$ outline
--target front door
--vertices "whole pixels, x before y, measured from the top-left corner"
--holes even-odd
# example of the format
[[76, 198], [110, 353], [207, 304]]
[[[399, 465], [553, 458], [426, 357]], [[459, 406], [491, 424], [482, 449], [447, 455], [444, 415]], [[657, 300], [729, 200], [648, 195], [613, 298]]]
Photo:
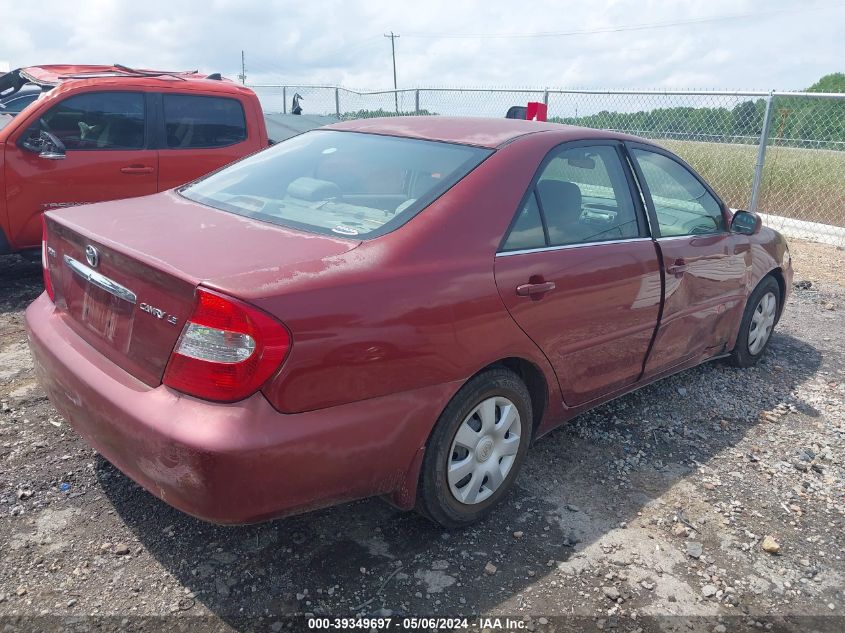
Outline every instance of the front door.
[[590, 145], [567, 143], [552, 151], [541, 167], [495, 260], [495, 274], [499, 293], [513, 318], [549, 359], [557, 375], [565, 403], [574, 407], [633, 383], [639, 378], [658, 319], [661, 296], [660, 266], [653, 241], [647, 237], [643, 214], [631, 194], [632, 179], [621, 159], [620, 148], [615, 142]]
[[646, 146], [632, 144], [629, 148], [640, 182], [665, 272], [665, 302], [659, 329], [646, 366], [646, 378], [686, 362], [722, 352], [737, 324], [744, 307], [749, 254], [747, 239], [728, 230], [728, 219], [724, 206], [693, 172], [670, 155]]
[[[11, 243], [18, 249], [40, 245], [41, 236], [40, 213], [48, 209], [151, 194], [157, 192], [158, 152], [154, 149], [147, 149], [145, 94], [136, 92], [89, 92], [68, 97], [44, 113], [16, 139], [7, 145], [5, 165], [6, 187]], [[65, 145], [63, 158], [47, 158], [22, 146], [27, 137], [38, 134], [42, 130], [50, 132]]]

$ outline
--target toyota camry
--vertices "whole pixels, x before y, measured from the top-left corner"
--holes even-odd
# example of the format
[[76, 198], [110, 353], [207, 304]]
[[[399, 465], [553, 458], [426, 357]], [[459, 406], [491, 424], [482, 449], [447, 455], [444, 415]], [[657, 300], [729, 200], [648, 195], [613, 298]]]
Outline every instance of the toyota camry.
[[764, 353], [791, 287], [792, 267], [785, 239], [747, 211], [732, 211], [687, 163], [652, 142], [618, 133], [513, 119], [410, 117], [346, 121], [290, 139], [178, 189], [152, 196], [51, 211], [44, 215], [43, 264], [46, 291], [26, 310], [27, 333], [40, 378], [54, 406], [92, 447], [151, 493], [189, 514], [218, 523], [249, 523], [369, 496], [382, 496], [399, 508], [417, 510], [445, 527], [460, 527], [483, 518], [511, 489], [533, 441], [587, 409], [702, 362], [723, 358], [741, 368], [755, 364]]

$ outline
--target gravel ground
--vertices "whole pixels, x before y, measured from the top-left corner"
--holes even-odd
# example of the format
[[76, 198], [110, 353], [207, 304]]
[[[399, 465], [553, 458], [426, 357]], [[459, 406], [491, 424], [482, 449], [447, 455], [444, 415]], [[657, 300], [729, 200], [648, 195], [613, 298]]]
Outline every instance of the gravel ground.
[[738, 370], [717, 361], [683, 373], [598, 408], [538, 442], [531, 452], [515, 491], [489, 521], [462, 532], [444, 532], [414, 514], [398, 512], [378, 500], [367, 500], [302, 516], [249, 527], [217, 527], [180, 514], [140, 488], [86, 446], [48, 403], [35, 380], [23, 330], [23, 308], [40, 293], [40, 267], [13, 256], [0, 261], [0, 630], [247, 630], [305, 630], [305, 623], [288, 618], [292, 613], [339, 616], [388, 615], [470, 616], [468, 628], [496, 630], [496, 621], [478, 621], [478, 615], [510, 617], [512, 630], [731, 631], [747, 629], [845, 631], [845, 274], [845, 250], [795, 241], [796, 287], [767, 355], [756, 369]]

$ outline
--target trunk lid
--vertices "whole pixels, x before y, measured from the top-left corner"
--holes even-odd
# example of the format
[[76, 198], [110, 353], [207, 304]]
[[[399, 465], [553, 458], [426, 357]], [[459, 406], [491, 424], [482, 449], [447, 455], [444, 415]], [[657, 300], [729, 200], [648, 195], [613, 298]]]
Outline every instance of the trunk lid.
[[56, 304], [72, 328], [104, 356], [149, 386], [159, 385], [170, 354], [194, 305], [195, 288], [202, 283], [221, 288], [220, 280], [258, 278], [269, 284], [297, 264], [336, 256], [355, 248], [360, 242], [325, 236], [308, 234], [216, 210], [169, 192], [145, 197], [70, 208], [47, 214], [49, 264], [56, 295]]

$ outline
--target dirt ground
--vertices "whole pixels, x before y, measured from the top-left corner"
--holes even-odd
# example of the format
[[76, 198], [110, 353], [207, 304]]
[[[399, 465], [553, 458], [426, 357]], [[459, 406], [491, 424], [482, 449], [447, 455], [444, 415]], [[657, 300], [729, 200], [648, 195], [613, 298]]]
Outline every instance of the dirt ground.
[[797, 284], [765, 358], [757, 368], [741, 371], [718, 361], [683, 373], [598, 408], [539, 441], [530, 453], [516, 490], [487, 522], [462, 532], [444, 532], [413, 513], [402, 513], [374, 499], [250, 527], [218, 527], [189, 518], [145, 492], [86, 446], [54, 410], [35, 381], [23, 327], [23, 310], [41, 291], [40, 267], [13, 256], [0, 260], [0, 630], [132, 631], [307, 630], [308, 621], [290, 616], [389, 616], [397, 626], [407, 616], [467, 617], [467, 630], [735, 631], [740, 630], [845, 631], [845, 271], [845, 251], [829, 246], [792, 242]]

